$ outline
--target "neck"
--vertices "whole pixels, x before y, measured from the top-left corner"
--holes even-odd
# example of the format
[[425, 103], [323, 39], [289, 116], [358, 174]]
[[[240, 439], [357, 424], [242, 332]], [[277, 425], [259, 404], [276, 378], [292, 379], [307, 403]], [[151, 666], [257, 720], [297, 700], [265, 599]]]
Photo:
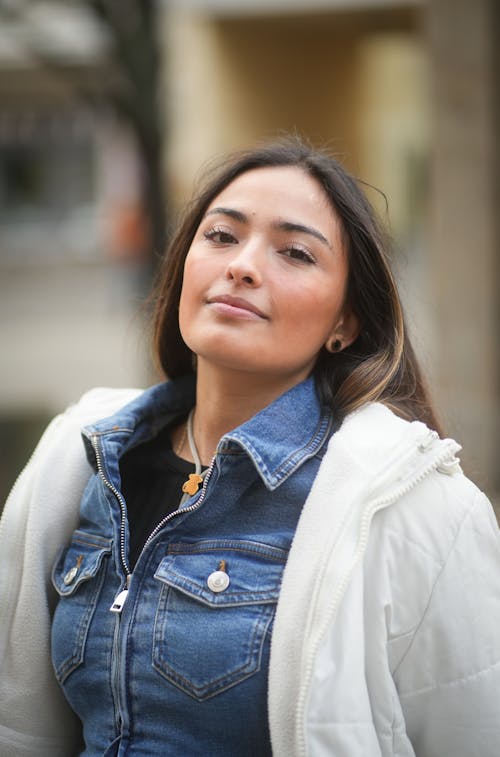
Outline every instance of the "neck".
[[277, 378], [228, 370], [221, 370], [205, 363], [202, 359], [198, 359], [197, 375], [196, 402], [193, 427], [195, 441], [202, 464], [208, 465], [215, 452], [218, 442], [223, 435], [248, 420], [282, 394], [304, 378], [295, 375], [288, 379], [281, 376]]

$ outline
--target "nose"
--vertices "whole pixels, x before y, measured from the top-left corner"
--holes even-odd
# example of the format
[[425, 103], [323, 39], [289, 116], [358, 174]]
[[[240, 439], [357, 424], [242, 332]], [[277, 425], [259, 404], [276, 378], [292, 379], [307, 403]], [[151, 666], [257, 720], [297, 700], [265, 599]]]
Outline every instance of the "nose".
[[252, 287], [260, 286], [262, 282], [262, 249], [259, 243], [249, 242], [238, 247], [228, 264], [226, 270], [226, 278], [233, 281], [238, 284], [243, 284]]

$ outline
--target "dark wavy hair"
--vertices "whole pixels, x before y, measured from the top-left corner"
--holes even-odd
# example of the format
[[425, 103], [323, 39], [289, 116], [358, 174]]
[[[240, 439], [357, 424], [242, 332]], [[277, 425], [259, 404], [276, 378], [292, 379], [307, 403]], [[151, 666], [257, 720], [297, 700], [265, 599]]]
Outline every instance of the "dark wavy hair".
[[182, 220], [168, 247], [154, 292], [154, 347], [156, 356], [166, 376], [173, 378], [193, 371], [193, 355], [183, 340], [179, 329], [178, 310], [182, 283], [184, 262], [197, 229], [208, 208], [217, 195], [242, 173], [261, 167], [293, 166], [299, 168], [315, 179], [323, 189], [341, 223], [348, 262], [347, 303], [359, 320], [360, 332], [353, 344], [339, 352], [331, 353], [324, 348], [319, 353], [313, 372], [320, 398], [338, 420], [367, 402], [380, 401], [408, 420], [420, 419], [439, 432], [440, 426], [405, 326], [402, 305], [388, 260], [389, 242], [358, 180], [351, 176], [338, 161], [325, 152], [314, 149], [297, 138], [285, 138], [265, 144], [254, 149], [229, 155], [210, 175], [201, 190], [187, 206]]

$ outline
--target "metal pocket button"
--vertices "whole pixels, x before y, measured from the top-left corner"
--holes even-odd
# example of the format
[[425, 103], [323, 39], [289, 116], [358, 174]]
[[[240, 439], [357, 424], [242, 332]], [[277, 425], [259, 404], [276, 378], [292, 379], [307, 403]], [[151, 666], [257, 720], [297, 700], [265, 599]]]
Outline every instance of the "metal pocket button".
[[68, 585], [72, 583], [76, 577], [80, 569], [81, 565], [83, 561], [83, 555], [78, 555], [76, 560], [76, 564], [71, 568], [70, 568], [64, 576], [63, 580], [65, 585]]
[[218, 570], [213, 572], [209, 575], [207, 580], [207, 584], [211, 591], [218, 593], [224, 591], [228, 587], [230, 583], [230, 579], [227, 573], [221, 570]]

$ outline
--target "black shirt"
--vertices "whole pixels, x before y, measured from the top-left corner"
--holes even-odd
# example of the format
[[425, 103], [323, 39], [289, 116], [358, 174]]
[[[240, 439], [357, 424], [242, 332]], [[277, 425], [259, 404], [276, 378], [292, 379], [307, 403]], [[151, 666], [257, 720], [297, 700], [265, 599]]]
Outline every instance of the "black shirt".
[[170, 426], [163, 429], [152, 439], [136, 446], [125, 453], [120, 460], [121, 490], [126, 502], [130, 534], [129, 565], [133, 568], [145, 542], [158, 523], [169, 514], [177, 509], [183, 495], [182, 486], [187, 479], [189, 474], [194, 472], [195, 468], [193, 464], [177, 456], [172, 449], [170, 438]]

